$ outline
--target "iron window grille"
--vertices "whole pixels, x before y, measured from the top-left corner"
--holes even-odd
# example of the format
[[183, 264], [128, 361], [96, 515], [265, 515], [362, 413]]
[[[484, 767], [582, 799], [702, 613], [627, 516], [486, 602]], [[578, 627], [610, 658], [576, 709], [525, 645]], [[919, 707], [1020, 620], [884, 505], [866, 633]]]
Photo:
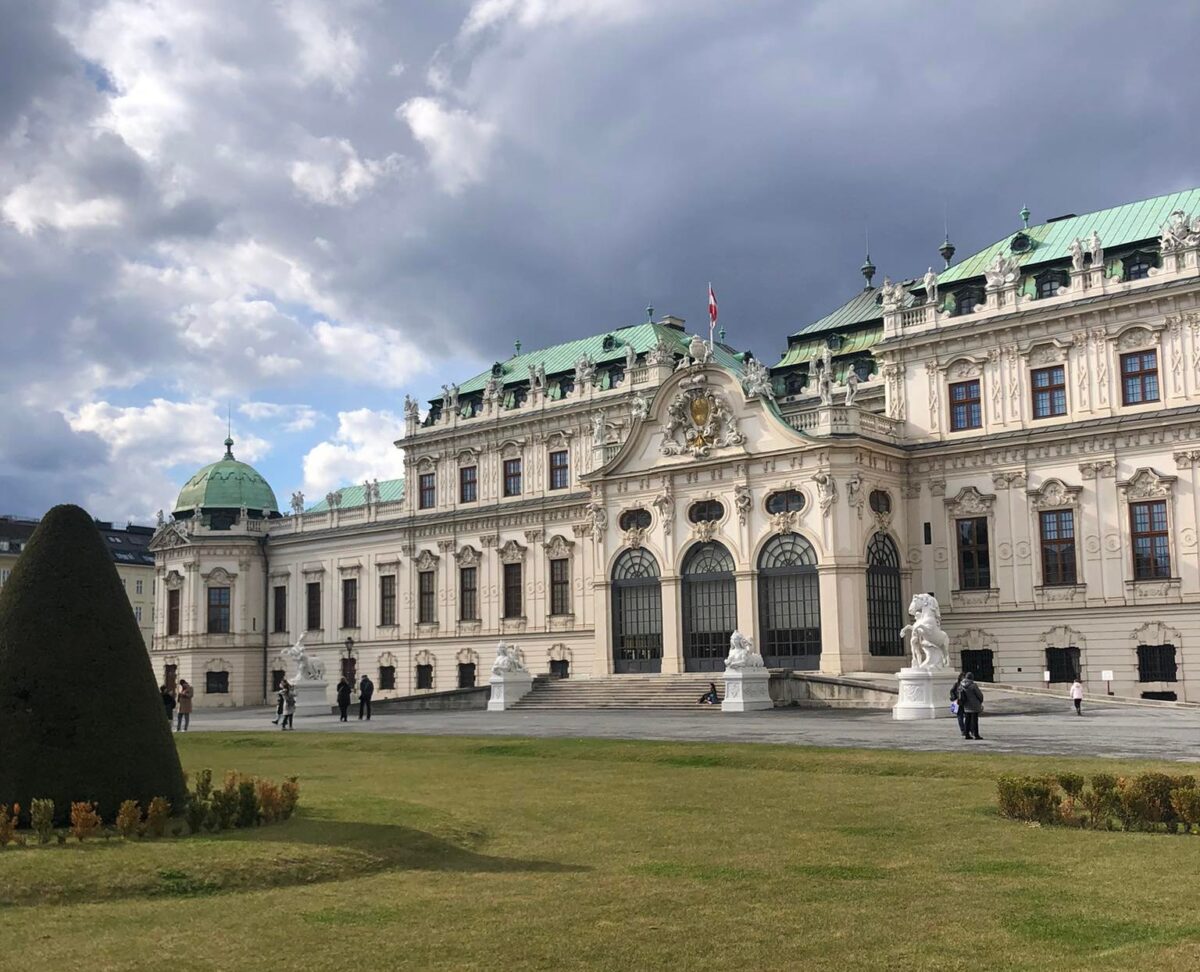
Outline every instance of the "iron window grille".
[[206, 672], [205, 690], [206, 694], [229, 694], [229, 673], [225, 671]]
[[431, 624], [436, 622], [435, 582], [435, 571], [418, 571], [418, 623], [425, 624]]
[[460, 503], [466, 503], [477, 502], [477, 466], [468, 466], [459, 468]]
[[1177, 682], [1176, 648], [1171, 643], [1161, 645], [1137, 645], [1139, 682]]
[[306, 585], [306, 629], [311, 631], [321, 629], [321, 582], [311, 582]]
[[1122, 380], [1122, 401], [1125, 406], [1159, 401], [1159, 388], [1156, 350], [1150, 350], [1124, 354], [1120, 357]]
[[209, 587], [207, 595], [207, 632], [213, 634], [228, 634], [230, 630], [230, 587]]
[[1050, 674], [1050, 683], [1057, 683], [1072, 682], [1081, 675], [1081, 667], [1080, 648], [1073, 647], [1046, 647], [1045, 652], [1045, 659], [1046, 669]]
[[565, 659], [552, 659], [549, 663], [550, 674], [555, 678], [564, 679], [569, 677], [569, 660]]
[[874, 512], [881, 515], [885, 515], [891, 512], [892, 508], [892, 501], [889, 493], [882, 490], [872, 490], [869, 495], [868, 502], [870, 509]]
[[570, 580], [570, 561], [564, 558], [550, 560], [551, 611], [551, 615], [572, 615]]
[[1067, 415], [1065, 368], [1060, 365], [1051, 367], [1033, 370], [1031, 376], [1033, 416], [1036, 419]]
[[435, 507], [436, 503], [436, 496], [435, 473], [424, 473], [419, 475], [419, 489], [418, 504], [420, 509], [429, 509]]
[[961, 654], [961, 672], [971, 672], [976, 682], [994, 682], [994, 657], [992, 649], [962, 649]]
[[956, 530], [959, 565], [959, 584], [961, 590], [984, 589], [991, 589], [987, 517], [956, 519]]
[[899, 633], [904, 624], [904, 616], [901, 588], [900, 555], [893, 541], [885, 534], [875, 533], [867, 548], [867, 588], [868, 644], [869, 653], [878, 656], [903, 656], [906, 651]]
[[950, 418], [952, 431], [956, 431], [981, 428], [982, 422], [980, 380], [975, 379], [967, 381], [950, 384], [950, 397], [951, 405]]
[[1076, 559], [1073, 514], [1071, 510], [1042, 511], [1039, 516], [1040, 527], [1042, 566], [1042, 584], [1048, 586], [1063, 586], [1076, 584]]
[[565, 450], [556, 450], [549, 453], [550, 482], [549, 486], [551, 490], [566, 489], [570, 486], [569, 463], [569, 452]]
[[479, 621], [478, 598], [478, 580], [477, 567], [471, 566], [460, 568], [459, 573], [460, 599], [460, 621]]
[[1131, 534], [1134, 561], [1133, 566], [1134, 578], [1138, 580], [1167, 578], [1171, 577], [1167, 508], [1165, 501], [1158, 500], [1130, 504]]
[[685, 667], [690, 671], [722, 671], [728, 653], [731, 635], [737, 627], [737, 610], [733, 560], [727, 549], [718, 542], [706, 542], [692, 548], [682, 568], [683, 640]]
[[627, 531], [635, 528], [645, 530], [649, 528], [652, 522], [650, 513], [646, 510], [641, 508], [637, 508], [624, 511], [620, 516], [618, 523], [621, 531]]
[[763, 547], [758, 560], [758, 599], [762, 653], [768, 666], [807, 669], [814, 668], [821, 651], [820, 603], [816, 553], [811, 544], [799, 534], [789, 533], [772, 536]]
[[523, 617], [523, 597], [522, 564], [518, 563], [503, 564], [503, 595], [504, 617], [510, 619]]
[[522, 464], [520, 459], [508, 459], [503, 462], [504, 482], [504, 496], [509, 497], [522, 495]]
[[724, 506], [717, 500], [703, 500], [692, 504], [688, 511], [689, 520], [694, 523], [711, 522], [720, 520], [724, 514]]
[[643, 548], [627, 549], [618, 557], [612, 572], [613, 659], [615, 672], [659, 672], [661, 668], [662, 646], [662, 604], [659, 566], [651, 554]]

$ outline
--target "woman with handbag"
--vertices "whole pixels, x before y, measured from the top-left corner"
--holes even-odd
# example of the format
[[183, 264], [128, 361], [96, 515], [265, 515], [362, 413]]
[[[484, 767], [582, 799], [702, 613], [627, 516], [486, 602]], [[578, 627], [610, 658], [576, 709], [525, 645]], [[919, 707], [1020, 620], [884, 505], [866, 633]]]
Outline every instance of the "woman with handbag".
[[958, 703], [960, 711], [964, 714], [964, 738], [980, 740], [979, 729], [979, 715], [983, 709], [983, 693], [973, 679], [973, 673], [967, 672], [962, 677], [959, 687], [959, 694]]

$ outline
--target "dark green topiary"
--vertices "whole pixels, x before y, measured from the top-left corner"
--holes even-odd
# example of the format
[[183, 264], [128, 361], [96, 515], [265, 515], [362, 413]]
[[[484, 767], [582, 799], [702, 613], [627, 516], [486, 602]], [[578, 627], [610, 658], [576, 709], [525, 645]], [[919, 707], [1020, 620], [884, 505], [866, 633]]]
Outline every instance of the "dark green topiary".
[[181, 767], [144, 642], [114, 564], [92, 518], [79, 506], [55, 506], [39, 524], [0, 594], [0, 804], [20, 803], [25, 818], [32, 798], [53, 798], [57, 823], [66, 823], [72, 801], [97, 801], [102, 818], [112, 820], [123, 800], [135, 799], [145, 807], [154, 796], [166, 797], [177, 810], [184, 806], [185, 788]]

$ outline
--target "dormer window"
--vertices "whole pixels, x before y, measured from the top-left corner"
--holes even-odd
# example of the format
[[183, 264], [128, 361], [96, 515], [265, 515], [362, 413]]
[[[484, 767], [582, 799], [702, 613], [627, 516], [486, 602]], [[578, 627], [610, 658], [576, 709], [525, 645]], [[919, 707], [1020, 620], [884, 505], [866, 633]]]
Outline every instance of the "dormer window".
[[1038, 275], [1035, 279], [1037, 296], [1038, 299], [1056, 296], [1060, 289], [1068, 285], [1068, 276], [1065, 270], [1051, 270]]
[[1148, 278], [1151, 269], [1156, 268], [1158, 264], [1154, 254], [1143, 252], [1135, 252], [1123, 260], [1124, 280], [1128, 281]]
[[614, 349], [616, 345], [616, 340], [614, 336], [610, 334], [604, 336], [602, 343], [602, 349], [605, 351], [610, 351]]
[[965, 288], [955, 293], [955, 305], [954, 316], [960, 316], [973, 313], [976, 305], [984, 303], [985, 298], [981, 290], [977, 288]]
[[805, 378], [802, 372], [798, 371], [794, 371], [786, 375], [784, 382], [784, 393], [788, 396], [797, 395], [801, 393], [805, 384]]
[[1021, 231], [1013, 236], [1010, 245], [1011, 251], [1015, 253], [1023, 253], [1028, 251], [1031, 247], [1031, 241], [1028, 235]]

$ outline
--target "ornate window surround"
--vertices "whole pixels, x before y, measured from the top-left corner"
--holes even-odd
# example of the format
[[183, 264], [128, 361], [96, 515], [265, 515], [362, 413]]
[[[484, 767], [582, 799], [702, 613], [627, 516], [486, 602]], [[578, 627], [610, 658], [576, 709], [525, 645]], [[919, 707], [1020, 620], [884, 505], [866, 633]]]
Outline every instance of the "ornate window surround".
[[[1116, 483], [1120, 502], [1121, 517], [1120, 532], [1125, 553], [1123, 571], [1127, 591], [1156, 590], [1161, 587], [1164, 595], [1178, 591], [1180, 580], [1179, 546], [1176, 535], [1176, 476], [1163, 476], [1151, 467], [1139, 467], [1130, 478]], [[1168, 546], [1171, 568], [1171, 577], [1135, 579], [1133, 575], [1132, 523], [1130, 516], [1130, 503], [1165, 500], [1168, 521], [1167, 528]]]
[[[972, 484], [961, 488], [954, 497], [948, 497], [943, 500], [947, 518], [946, 528], [950, 543], [950, 559], [953, 565], [954, 586], [951, 592], [953, 606], [975, 606], [994, 603], [998, 595], [997, 553], [995, 504], [996, 494], [983, 494]], [[958, 519], [976, 518], [981, 516], [987, 519], [990, 586], [985, 589], [963, 589], [961, 579], [957, 524]]]
[[[1172, 644], [1176, 650], [1176, 662], [1177, 670], [1175, 683], [1161, 683], [1172, 685], [1185, 682], [1186, 674], [1186, 654], [1184, 650], [1182, 631], [1170, 626], [1161, 621], [1145, 622], [1130, 632], [1130, 642], [1131, 668], [1136, 677], [1138, 670], [1138, 645], [1151, 645]], [[1139, 685], [1151, 685], [1159, 683], [1147, 682]]]

